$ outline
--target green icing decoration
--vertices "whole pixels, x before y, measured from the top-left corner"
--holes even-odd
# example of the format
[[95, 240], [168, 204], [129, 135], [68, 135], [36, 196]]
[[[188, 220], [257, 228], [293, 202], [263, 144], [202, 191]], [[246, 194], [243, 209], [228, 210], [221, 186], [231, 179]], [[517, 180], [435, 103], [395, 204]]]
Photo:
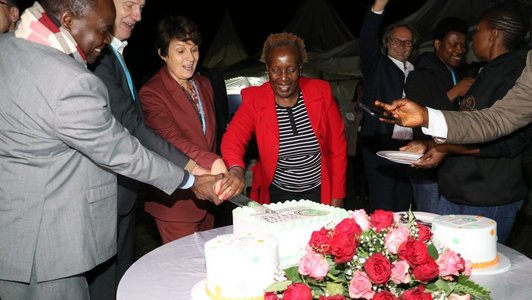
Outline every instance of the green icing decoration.
[[454, 243], [452, 244], [458, 244], [459, 243], [459, 239], [457, 238], [453, 238], [452, 242]]
[[300, 211], [300, 215], [309, 216], [320, 216], [327, 215], [329, 212], [323, 210], [313, 209], [306, 209]]

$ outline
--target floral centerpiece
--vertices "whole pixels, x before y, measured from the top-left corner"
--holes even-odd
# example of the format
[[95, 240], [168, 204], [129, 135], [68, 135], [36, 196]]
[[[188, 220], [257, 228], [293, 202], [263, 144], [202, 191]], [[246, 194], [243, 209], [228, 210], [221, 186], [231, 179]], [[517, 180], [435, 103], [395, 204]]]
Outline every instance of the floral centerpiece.
[[408, 213], [408, 220], [404, 220], [390, 211], [377, 210], [369, 216], [364, 210], [355, 210], [351, 217], [344, 219], [333, 228], [326, 228], [313, 232], [305, 254], [298, 265], [284, 270], [285, 280], [276, 282], [266, 290], [265, 300], [283, 299], [288, 300], [305, 300], [318, 299], [322, 300], [357, 299], [389, 300], [396, 299], [408, 300], [449, 299], [453, 300], [472, 299], [491, 299], [489, 291], [469, 279], [471, 273], [472, 263], [449, 249], [444, 249], [439, 253], [431, 241], [432, 233], [429, 227], [416, 220], [411, 212]]

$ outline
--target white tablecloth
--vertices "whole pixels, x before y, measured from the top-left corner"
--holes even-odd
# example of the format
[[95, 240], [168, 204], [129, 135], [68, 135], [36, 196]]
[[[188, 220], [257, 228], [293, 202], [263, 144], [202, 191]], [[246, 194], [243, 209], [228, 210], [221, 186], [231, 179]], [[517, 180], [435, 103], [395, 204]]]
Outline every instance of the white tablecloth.
[[[205, 278], [204, 243], [218, 235], [232, 233], [232, 225], [190, 235], [157, 248], [142, 257], [129, 268], [119, 284], [117, 295], [117, 300], [159, 300], [163, 299], [184, 300], [191, 299], [191, 290], [194, 285]], [[476, 275], [471, 278], [481, 285], [491, 290], [492, 298], [496, 300], [511, 299], [532, 299], [532, 260], [520, 253], [506, 246], [499, 244], [498, 251], [510, 259], [512, 265], [509, 271], [501, 274], [485, 276]]]

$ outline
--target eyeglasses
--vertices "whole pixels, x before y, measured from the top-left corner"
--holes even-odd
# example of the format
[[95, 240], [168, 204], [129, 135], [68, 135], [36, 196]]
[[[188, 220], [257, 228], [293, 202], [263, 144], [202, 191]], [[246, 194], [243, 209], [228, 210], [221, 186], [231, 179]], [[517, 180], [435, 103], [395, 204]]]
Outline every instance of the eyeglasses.
[[411, 40], [402, 40], [395, 38], [389, 38], [389, 41], [392, 46], [397, 47], [401, 46], [402, 47], [412, 47], [413, 45], [413, 41]]
[[15, 6], [13, 5], [3, 1], [0, 1], [0, 5], [1, 4], [5, 5], [9, 7]]

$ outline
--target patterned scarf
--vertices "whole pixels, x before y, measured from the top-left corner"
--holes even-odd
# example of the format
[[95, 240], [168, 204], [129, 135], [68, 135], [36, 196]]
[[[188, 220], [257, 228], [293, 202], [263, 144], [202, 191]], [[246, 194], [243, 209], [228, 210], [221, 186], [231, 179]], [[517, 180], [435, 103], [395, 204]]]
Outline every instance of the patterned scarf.
[[59, 22], [47, 14], [39, 3], [35, 2], [31, 7], [25, 10], [21, 17], [20, 23], [15, 31], [15, 36], [33, 42], [54, 48], [70, 56], [85, 66], [87, 65], [86, 56], [80, 48], [70, 33], [63, 27], [57, 27]]

